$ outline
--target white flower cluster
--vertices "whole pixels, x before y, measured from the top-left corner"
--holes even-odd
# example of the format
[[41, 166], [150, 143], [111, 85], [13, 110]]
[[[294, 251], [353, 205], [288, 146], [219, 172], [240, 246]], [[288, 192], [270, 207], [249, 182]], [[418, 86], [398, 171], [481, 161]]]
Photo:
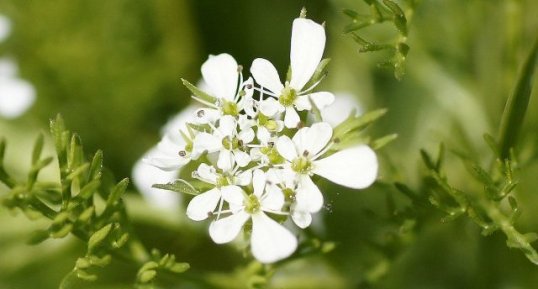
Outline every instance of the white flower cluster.
[[334, 95], [329, 92], [313, 92], [319, 81], [315, 76], [325, 47], [325, 31], [323, 26], [305, 18], [298, 18], [293, 21], [290, 58], [291, 62], [288, 80], [282, 83], [274, 66], [267, 60], [259, 58], [254, 60], [250, 69], [252, 77], [245, 80], [241, 68], [232, 56], [225, 54], [212, 56], [202, 65], [201, 72], [207, 87], [201, 90], [185, 81], [197, 100], [205, 106], [195, 110], [190, 120], [175, 135], [167, 134], [158, 145], [158, 150], [147, 160], [153, 165], [168, 171], [175, 171], [190, 163], [196, 165], [192, 175], [204, 190], [190, 201], [186, 211], [188, 218], [197, 221], [212, 219], [208, 233], [216, 243], [228, 243], [235, 239], [245, 226], [253, 256], [261, 262], [270, 263], [287, 257], [293, 253], [297, 246], [297, 237], [282, 224], [290, 218], [300, 229], [311, 225], [312, 215], [323, 207], [323, 195], [312, 179], [315, 174], [340, 185], [358, 189], [367, 187], [373, 183], [377, 174], [377, 159], [373, 150], [366, 145], [358, 145], [338, 151], [330, 149], [335, 142], [331, 125], [321, 120], [319, 111], [334, 102]]

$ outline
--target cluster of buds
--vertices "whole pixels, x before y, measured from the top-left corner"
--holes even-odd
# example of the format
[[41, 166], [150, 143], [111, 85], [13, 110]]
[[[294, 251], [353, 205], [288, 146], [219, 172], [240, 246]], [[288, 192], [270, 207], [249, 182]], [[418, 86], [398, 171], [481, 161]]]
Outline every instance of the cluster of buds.
[[189, 203], [185, 214], [194, 221], [211, 220], [209, 235], [218, 244], [232, 242], [243, 230], [250, 239], [251, 254], [262, 263], [271, 263], [290, 256], [297, 248], [297, 237], [287, 228], [293, 223], [300, 228], [306, 228], [311, 224], [313, 215], [322, 209], [324, 202], [323, 194], [312, 179], [316, 175], [339, 185], [357, 189], [367, 188], [376, 180], [378, 166], [376, 155], [370, 147], [364, 144], [357, 144], [341, 149], [334, 149], [339, 141], [333, 134], [333, 127], [323, 119], [321, 112], [335, 101], [335, 96], [330, 92], [314, 90], [325, 75], [324, 69], [328, 61], [322, 59], [326, 39], [324, 26], [302, 17], [293, 20], [290, 60], [286, 81], [282, 82], [275, 67], [267, 60], [260, 58], [254, 60], [250, 68], [251, 77], [244, 78], [242, 68], [230, 54], [211, 55], [201, 68], [204, 85], [199, 88], [184, 80], [184, 84], [191, 90], [193, 98], [201, 104], [182, 125], [181, 129], [165, 135], [155, 152], [146, 161], [162, 170], [173, 171], [191, 169], [187, 180], [197, 193]]

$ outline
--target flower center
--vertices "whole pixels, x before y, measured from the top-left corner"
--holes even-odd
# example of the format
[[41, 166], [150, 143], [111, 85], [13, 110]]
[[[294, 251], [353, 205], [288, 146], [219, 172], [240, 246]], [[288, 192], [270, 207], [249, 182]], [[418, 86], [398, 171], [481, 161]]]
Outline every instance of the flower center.
[[278, 129], [278, 125], [276, 121], [271, 119], [263, 114], [259, 112], [258, 117], [258, 125], [261, 126], [265, 127], [268, 130], [272, 132], [276, 131]]
[[237, 105], [235, 102], [231, 102], [226, 100], [224, 100], [222, 106], [222, 110], [224, 115], [226, 115], [237, 116], [239, 112], [238, 111]]
[[280, 155], [275, 147], [267, 146], [269, 147], [263, 147], [259, 150], [265, 155], [266, 155], [270, 163], [275, 164], [280, 164], [284, 162], [284, 158]]
[[244, 202], [245, 207], [245, 211], [250, 214], [253, 214], [259, 211], [261, 206], [260, 207], [260, 203], [256, 195], [252, 194], [247, 197]]
[[242, 147], [242, 141], [240, 140], [236, 137], [224, 137], [222, 140], [222, 144], [225, 149], [232, 150], [238, 149], [241, 145]]
[[292, 161], [291, 166], [292, 170], [296, 172], [301, 174], [305, 174], [309, 173], [312, 167], [312, 162], [307, 158], [303, 156], [297, 158]]
[[297, 92], [292, 88], [287, 85], [286, 86], [281, 92], [281, 94], [279, 98], [279, 102], [284, 106], [287, 107], [293, 105], [293, 104], [297, 97]]
[[228, 180], [229, 179], [224, 176], [220, 175], [219, 177], [218, 175], [216, 182], [216, 186], [220, 188], [221, 187], [226, 186], [230, 184]]

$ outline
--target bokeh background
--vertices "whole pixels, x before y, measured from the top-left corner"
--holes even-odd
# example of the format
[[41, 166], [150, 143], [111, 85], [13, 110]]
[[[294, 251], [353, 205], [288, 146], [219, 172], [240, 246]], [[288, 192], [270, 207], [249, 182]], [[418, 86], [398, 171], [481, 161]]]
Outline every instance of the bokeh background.
[[[376, 66], [387, 57], [384, 53], [359, 54], [357, 44], [342, 31], [350, 21], [341, 11], [348, 7], [368, 15], [368, 7], [360, 0], [298, 1], [122, 0], [100, 1], [73, 1], [1, 0], [0, 12], [11, 20], [11, 34], [0, 45], [0, 57], [6, 57], [18, 64], [18, 76], [34, 85], [37, 100], [24, 115], [15, 119], [0, 118], [0, 135], [8, 139], [7, 162], [11, 172], [23, 176], [28, 167], [31, 145], [39, 131], [47, 131], [49, 119], [61, 112], [69, 128], [80, 133], [87, 152], [104, 151], [106, 165], [119, 177], [129, 176], [136, 161], [158, 141], [160, 128], [191, 101], [187, 89], [181, 86], [180, 77], [196, 82], [200, 77], [200, 66], [209, 54], [230, 53], [247, 69], [255, 57], [269, 58], [283, 75], [288, 64], [291, 23], [305, 5], [309, 18], [326, 23], [328, 38], [326, 55], [332, 59], [323, 87], [335, 92], [354, 95], [364, 111], [386, 106], [390, 112], [370, 130], [374, 137], [396, 132], [400, 138], [379, 152], [383, 163], [378, 185], [360, 192], [327, 185], [327, 205], [309, 233], [336, 243], [336, 249], [329, 254], [291, 263], [277, 271], [270, 288], [538, 288], [538, 267], [529, 262], [519, 251], [509, 249], [502, 234], [483, 237], [475, 224], [464, 217], [448, 223], [441, 223], [442, 214], [428, 204], [414, 209], [417, 216], [404, 220], [394, 217], [386, 206], [387, 197], [393, 198], [400, 209], [410, 203], [390, 185], [395, 181], [417, 187], [424, 169], [420, 163], [419, 148], [433, 149], [442, 141], [450, 148], [470, 151], [478, 160], [486, 161], [489, 155], [482, 137], [483, 132], [496, 135], [505, 102], [513, 87], [523, 60], [536, 38], [538, 29], [538, 2], [533, 0], [470, 0], [420, 1], [413, 15], [408, 43], [411, 48], [406, 64], [406, 76], [399, 82], [390, 71]], [[243, 267], [247, 263], [234, 247], [214, 245], [208, 238], [204, 224], [194, 224], [181, 217], [181, 211], [163, 211], [150, 206], [140, 196], [135, 187], [131, 187], [128, 208], [144, 242], [191, 263], [192, 270], [215, 286], [223, 288], [244, 288]], [[49, 240], [37, 246], [25, 245], [31, 232], [44, 225], [0, 208], [0, 289], [56, 288], [63, 276], [71, 270], [78, 256], [84, 253], [84, 245], [75, 239]], [[537, 155], [538, 127], [538, 94], [534, 90], [520, 140], [520, 151], [529, 161], [520, 174], [520, 186], [516, 195], [524, 212], [517, 226], [524, 231], [538, 231]], [[80, 284], [80, 288], [131, 288], [137, 269], [113, 262], [97, 283]], [[370, 39], [382, 42], [395, 38], [395, 29], [388, 23], [362, 32]], [[456, 159], [446, 162], [455, 185], [468, 186], [469, 176]], [[194, 281], [179, 279], [165, 288], [209, 288]], [[52, 169], [42, 177], [54, 180], [56, 172]]]

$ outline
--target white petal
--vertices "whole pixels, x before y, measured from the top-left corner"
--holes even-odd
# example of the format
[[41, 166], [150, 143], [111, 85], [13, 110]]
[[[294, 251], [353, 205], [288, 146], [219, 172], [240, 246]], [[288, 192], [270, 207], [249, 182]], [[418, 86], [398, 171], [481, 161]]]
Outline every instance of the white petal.
[[242, 85], [242, 89], [245, 91], [245, 95], [242, 97], [245, 98], [252, 99], [252, 97], [254, 93], [254, 81], [252, 77], [250, 77], [245, 81], [244, 81]]
[[245, 152], [238, 149], [237, 149], [233, 151], [233, 154], [235, 162], [241, 167], [245, 167], [246, 166], [250, 163], [251, 159], [249, 154]]
[[152, 157], [149, 157], [146, 159], [143, 160], [148, 164], [158, 168], [164, 171], [176, 171], [181, 168], [190, 161], [188, 158], [183, 158], [178, 155], [174, 158], [168, 157], [160, 157], [156, 156]]
[[258, 140], [263, 144], [266, 144], [269, 140], [271, 136], [269, 131], [264, 127], [263, 126], [259, 126], [258, 128], [257, 135]]
[[313, 172], [337, 184], [351, 188], [360, 189], [370, 186], [375, 180], [377, 175], [378, 165], [377, 159], [374, 151], [369, 147], [365, 145], [361, 145], [356, 147], [351, 148], [340, 151], [326, 158], [314, 162]]
[[197, 124], [203, 124], [214, 123], [220, 118], [222, 114], [220, 110], [208, 108], [200, 108], [195, 111], [192, 115], [191, 122]]
[[284, 119], [284, 123], [287, 128], [296, 128], [300, 121], [300, 118], [298, 114], [292, 106], [288, 107], [286, 107], [286, 110]]
[[283, 112], [285, 108], [276, 99], [272, 98], [267, 98], [267, 99], [260, 101], [259, 106], [260, 112], [266, 116], [269, 117], [273, 117], [275, 114]]
[[221, 195], [220, 191], [216, 188], [215, 188], [203, 193], [196, 196], [192, 199], [187, 207], [187, 216], [191, 219], [197, 221], [205, 220], [209, 217], [210, 213], [214, 211], [220, 199]]
[[244, 200], [244, 192], [240, 187], [233, 185], [227, 185], [229, 186], [225, 186], [220, 189], [224, 200], [231, 204], [238, 205], [242, 205]]
[[220, 98], [232, 101], [235, 97], [237, 91], [238, 81], [238, 65], [234, 58], [230, 55], [225, 53], [214, 56], [209, 56], [208, 60], [203, 64], [201, 69], [203, 77], [205, 81], [217, 98]]
[[315, 92], [317, 93], [312, 93], [308, 95], [308, 96], [320, 110], [325, 108], [332, 104], [335, 100], [335, 95], [329, 92]]
[[213, 241], [218, 244], [228, 243], [235, 239], [240, 232], [242, 228], [245, 223], [251, 216], [243, 211], [237, 213], [227, 217], [212, 222], [209, 228], [209, 233]]
[[252, 179], [252, 170], [246, 170], [246, 171], [238, 173], [235, 180], [235, 184], [241, 186], [246, 186], [250, 184]]
[[296, 205], [296, 209], [300, 211], [305, 211], [309, 212], [314, 213], [318, 211], [322, 208], [323, 204], [323, 196], [321, 192], [317, 186], [313, 182], [310, 177], [305, 175], [300, 175], [299, 185], [296, 191], [295, 197]]
[[185, 143], [182, 138], [176, 139], [174, 139], [178, 141], [177, 142], [172, 139], [169, 135], [165, 135], [157, 145], [159, 152], [161, 152], [170, 156], [177, 156], [179, 151], [184, 149]]
[[238, 136], [238, 140], [239, 138], [245, 145], [251, 143], [255, 136], [254, 130], [252, 128], [248, 128], [241, 131]]
[[277, 71], [273, 64], [267, 60], [262, 58], [256, 58], [253, 62], [250, 70], [252, 75], [258, 84], [268, 89], [277, 95], [279, 95], [282, 89], [284, 88], [281, 82]]
[[196, 171], [199, 177], [207, 183], [216, 184], [217, 178], [218, 176], [214, 167], [206, 164], [205, 163], [201, 163]]
[[180, 135], [178, 139], [172, 136], [179, 135], [178, 132], [185, 129], [186, 123], [190, 121], [195, 118], [194, 114], [197, 110], [197, 106], [191, 104], [185, 108], [180, 112], [167, 121], [167, 123], [162, 127], [160, 131], [162, 135], [167, 135], [173, 139], [171, 140], [178, 141], [182, 141], [184, 144], [184, 140]]
[[253, 256], [259, 261], [263, 263], [272, 263], [285, 258], [291, 255], [297, 247], [297, 239], [292, 233], [283, 226], [270, 218], [263, 212], [252, 215], [253, 225], [251, 239], [251, 247]]
[[282, 190], [275, 185], [271, 185], [273, 186], [267, 186], [265, 190], [266, 192], [263, 196], [260, 202], [261, 204], [262, 210], [275, 211], [280, 211], [282, 208], [285, 202], [285, 198], [283, 193]]
[[310, 129], [310, 127], [303, 127], [296, 132], [292, 139], [293, 142], [296, 148], [299, 155], [302, 155], [304, 151], [308, 149], [308, 144], [307, 142], [308, 138], [307, 136]]
[[207, 133], [204, 132], [197, 134], [193, 142], [193, 154], [197, 155], [201, 154], [205, 151], [209, 152], [210, 153], [215, 152], [221, 149], [222, 145], [222, 140], [218, 137], [214, 135]]
[[310, 213], [309, 212], [294, 210], [293, 208], [292, 211], [291, 215], [292, 219], [297, 226], [303, 229], [307, 228], [311, 223], [312, 221], [312, 217]]
[[237, 126], [237, 122], [234, 117], [233, 117], [229, 115], [225, 115], [220, 118], [219, 123], [219, 128], [218, 126], [219, 133], [223, 136], [231, 136], [233, 135], [235, 131]]
[[259, 197], [261, 197], [264, 191], [266, 183], [266, 178], [265, 174], [262, 170], [258, 169], [256, 169], [253, 173], [253, 184], [254, 194]]
[[218, 161], [216, 166], [224, 171], [230, 171], [234, 164], [234, 160], [231, 151], [224, 149], [220, 151]]
[[294, 102], [294, 104], [297, 110], [302, 111], [307, 110], [311, 110], [312, 108], [308, 95], [301, 95], [297, 97], [297, 98]]
[[[157, 183], [168, 183], [174, 181], [178, 175], [178, 171], [164, 171], [149, 164], [144, 159], [137, 161], [133, 168], [132, 175], [133, 183], [147, 201], [152, 205], [158, 208], [174, 212], [177, 212], [181, 195], [174, 192], [153, 188], [152, 186]], [[151, 156], [155, 149], [152, 149], [144, 156], [147, 157]]]
[[349, 117], [354, 109], [358, 114], [361, 110], [360, 104], [357, 98], [352, 95], [345, 93], [337, 93], [334, 103], [322, 110], [321, 111], [322, 118], [324, 122], [328, 122], [331, 126], [335, 127]]
[[35, 100], [36, 96], [35, 90], [31, 84], [23, 80], [11, 78], [6, 78], [4, 79], [0, 79], [0, 117], [4, 117], [10, 119], [18, 117], [31, 107]]
[[332, 127], [328, 123], [320, 122], [314, 124], [310, 127], [305, 135], [304, 141], [303, 145], [304, 149], [308, 151], [310, 155], [314, 155], [321, 151], [328, 143], [332, 136]]
[[292, 141], [288, 136], [282, 136], [277, 140], [276, 144], [276, 148], [280, 155], [289, 161], [293, 161], [297, 156], [297, 151], [295, 145]]
[[326, 40], [324, 27], [311, 20], [302, 18], [296, 18], [293, 23], [290, 56], [292, 75], [290, 85], [292, 87], [298, 91], [301, 91], [305, 84], [309, 81], [322, 58]]

